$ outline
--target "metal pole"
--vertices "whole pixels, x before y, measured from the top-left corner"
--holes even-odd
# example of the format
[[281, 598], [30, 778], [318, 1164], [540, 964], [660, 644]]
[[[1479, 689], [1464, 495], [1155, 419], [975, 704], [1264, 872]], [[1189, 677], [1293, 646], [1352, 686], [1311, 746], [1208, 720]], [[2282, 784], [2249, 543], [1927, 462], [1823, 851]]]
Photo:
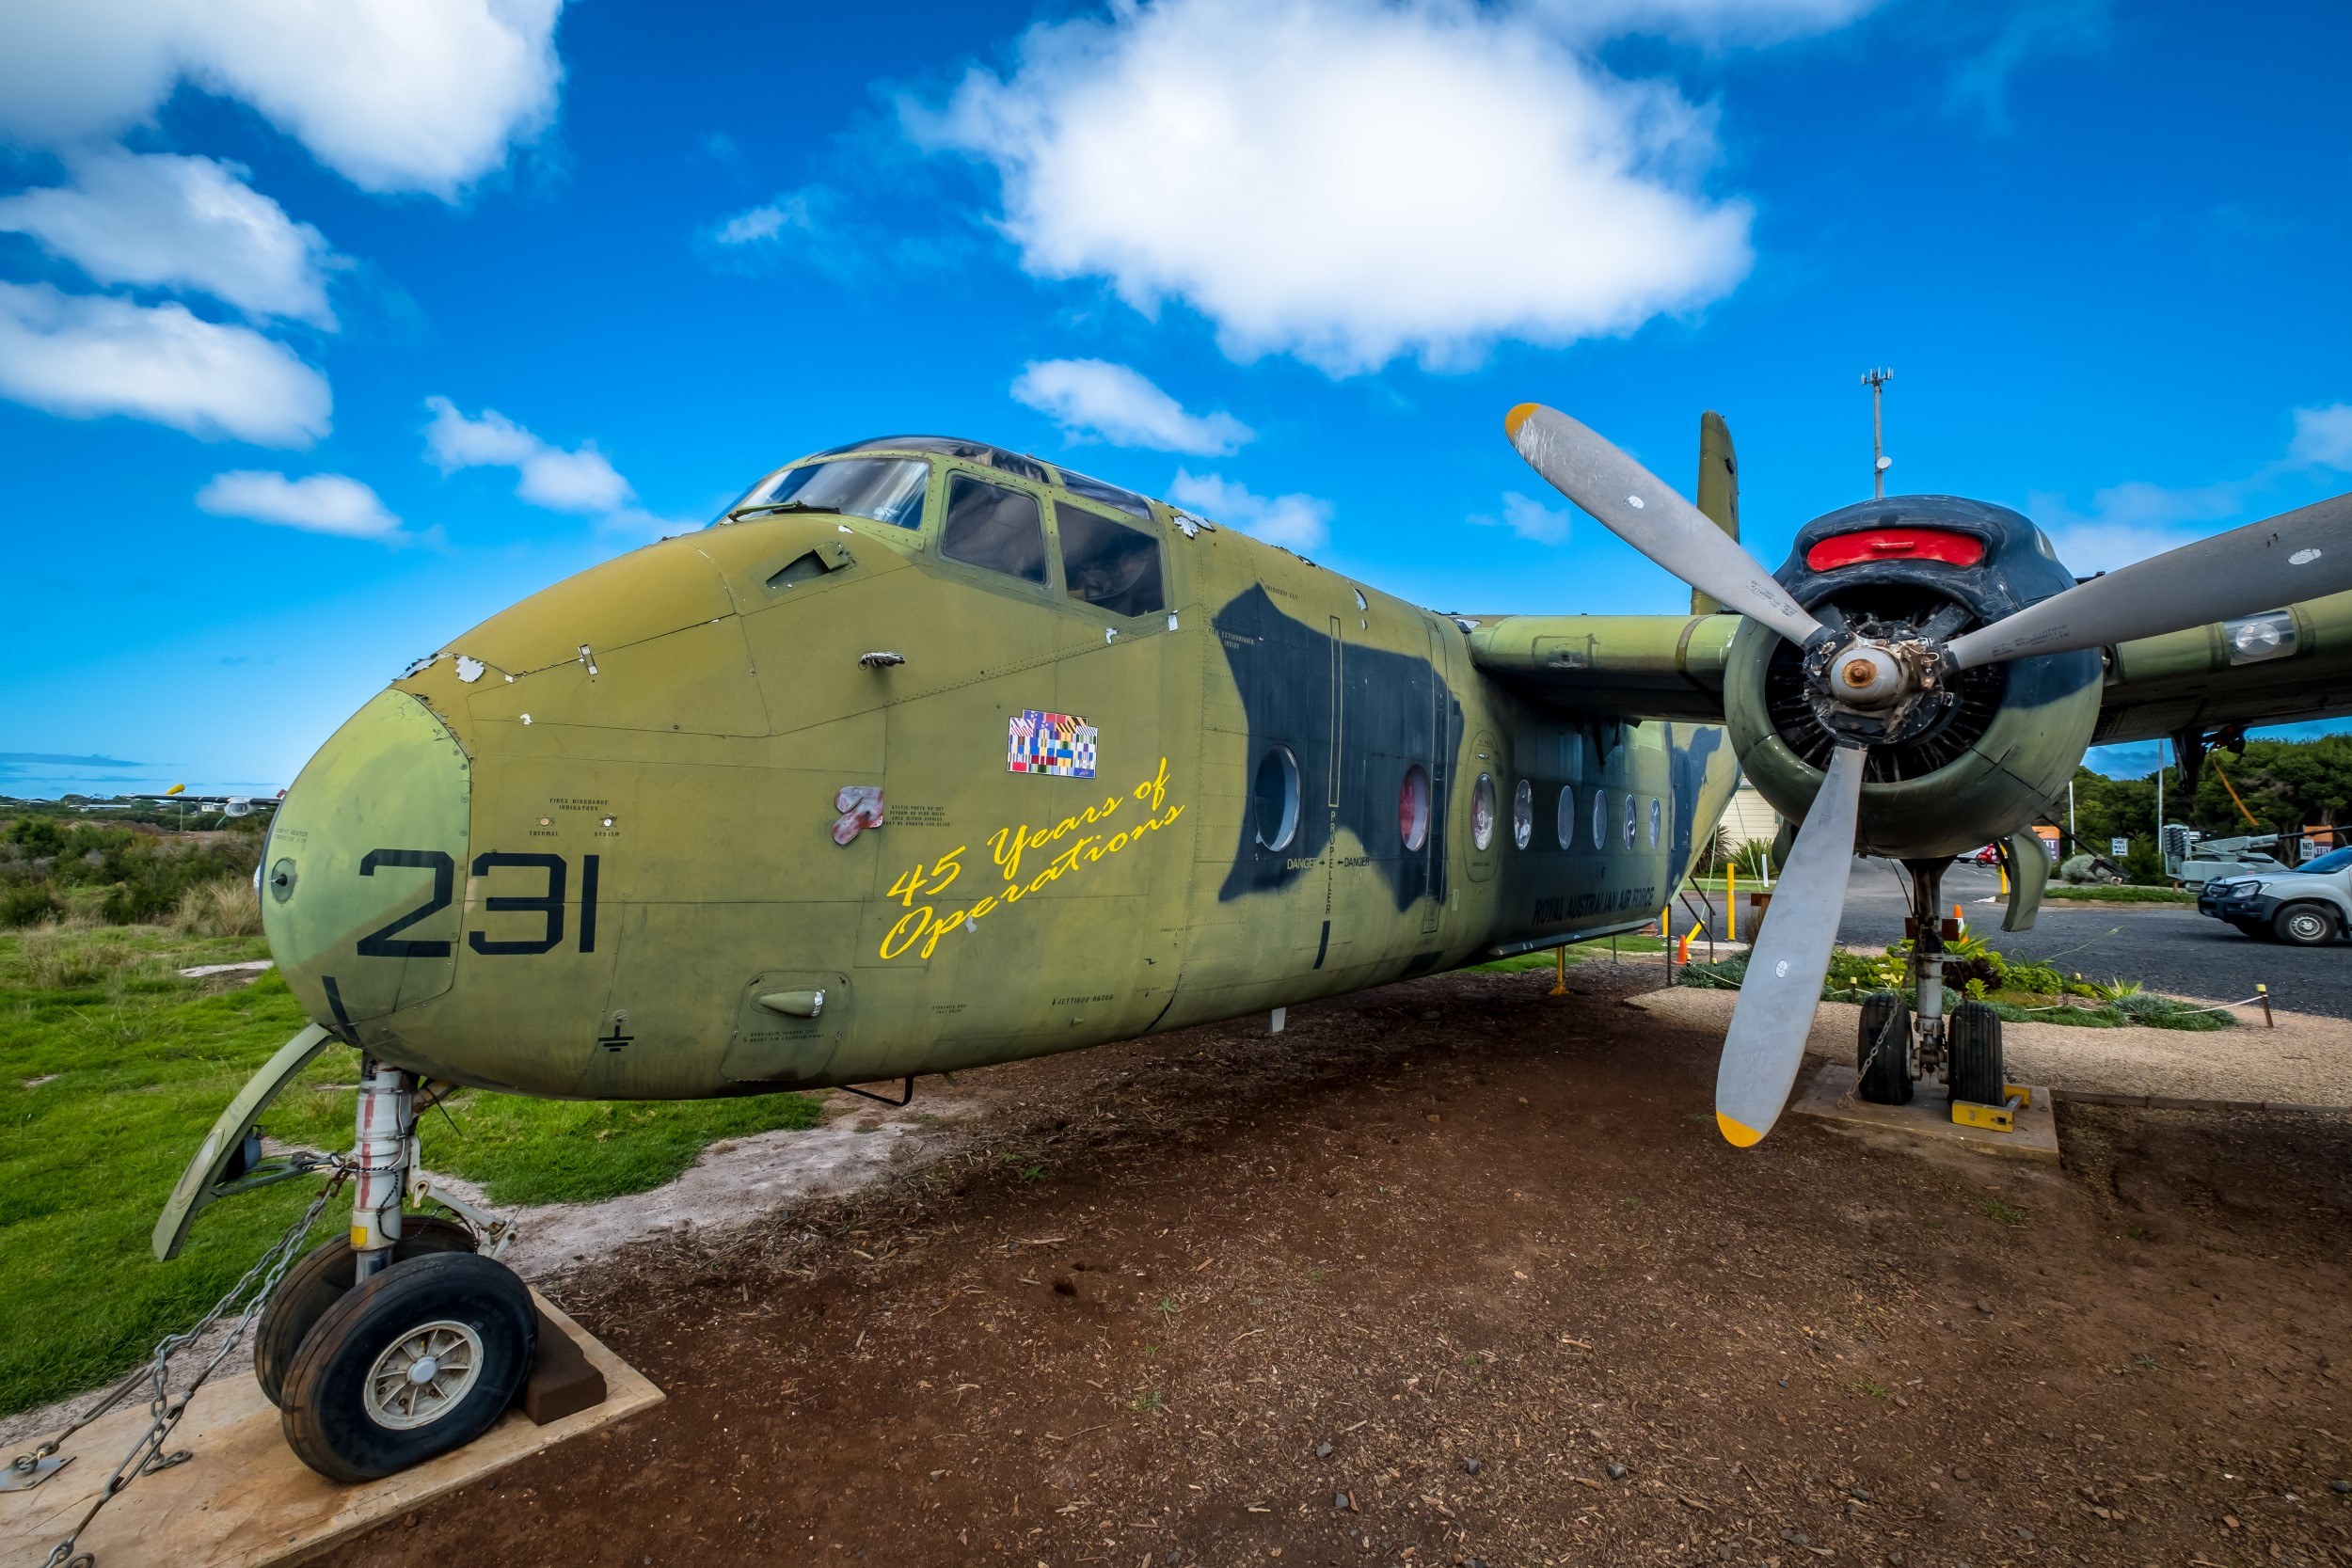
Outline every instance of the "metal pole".
[[1891, 377], [1891, 369], [1875, 368], [1864, 373], [1862, 381], [1871, 388], [1873, 410], [1873, 470], [1874, 499], [1883, 499], [1884, 495], [1884, 472], [1892, 465], [1883, 453], [1883, 387]]
[[2078, 848], [2078, 833], [2076, 826], [2074, 790], [2074, 783], [2070, 780], [2068, 786], [2069, 816], [2068, 832], [2069, 840], [2074, 841]]

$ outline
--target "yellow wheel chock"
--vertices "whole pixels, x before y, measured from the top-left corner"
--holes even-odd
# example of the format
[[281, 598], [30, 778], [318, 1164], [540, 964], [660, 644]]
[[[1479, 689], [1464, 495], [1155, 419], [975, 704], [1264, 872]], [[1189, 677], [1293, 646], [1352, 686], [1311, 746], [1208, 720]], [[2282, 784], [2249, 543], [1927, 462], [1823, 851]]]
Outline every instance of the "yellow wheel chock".
[[1997, 1106], [1960, 1101], [1950, 1101], [1950, 1116], [1954, 1123], [2002, 1132], [2013, 1132], [2015, 1113], [2030, 1107], [2032, 1091], [2026, 1086], [2004, 1084], [2004, 1103]]

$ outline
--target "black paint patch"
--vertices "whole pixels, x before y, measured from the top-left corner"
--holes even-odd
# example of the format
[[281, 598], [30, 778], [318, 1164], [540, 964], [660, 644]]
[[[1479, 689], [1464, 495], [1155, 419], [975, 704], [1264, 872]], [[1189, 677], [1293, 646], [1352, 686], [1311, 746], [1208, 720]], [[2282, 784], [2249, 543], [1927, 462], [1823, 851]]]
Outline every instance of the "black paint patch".
[[[1352, 831], [1387, 880], [1400, 912], [1422, 897], [1444, 899], [1453, 754], [1463, 730], [1460, 703], [1429, 659], [1339, 642], [1339, 736], [1334, 736], [1333, 637], [1282, 613], [1260, 585], [1231, 600], [1214, 620], [1249, 725], [1248, 770], [1275, 743], [1287, 746], [1298, 761], [1302, 812], [1295, 839], [1279, 852], [1260, 846], [1254, 821], [1243, 822], [1232, 869], [1218, 892], [1220, 902], [1287, 886], [1325, 854], [1337, 828]], [[1422, 850], [1407, 853], [1400, 835], [1398, 805], [1405, 774], [1417, 762], [1431, 772], [1431, 821]]]

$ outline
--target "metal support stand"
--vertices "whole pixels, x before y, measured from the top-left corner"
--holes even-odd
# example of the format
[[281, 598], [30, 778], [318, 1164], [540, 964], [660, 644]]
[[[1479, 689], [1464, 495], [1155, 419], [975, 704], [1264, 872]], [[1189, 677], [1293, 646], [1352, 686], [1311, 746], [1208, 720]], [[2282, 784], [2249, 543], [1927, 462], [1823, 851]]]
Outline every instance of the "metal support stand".
[[1946, 1065], [1943, 977], [1944, 948], [1943, 923], [1940, 913], [1941, 881], [1948, 859], [1904, 862], [1911, 874], [1915, 936], [1910, 968], [1915, 990], [1914, 1077], [1925, 1077], [1940, 1073]]
[[415, 1105], [417, 1080], [412, 1073], [367, 1059], [364, 1063], [357, 1111], [356, 1167], [358, 1176], [350, 1240], [356, 1258], [357, 1280], [362, 1283], [389, 1263], [401, 1234], [402, 1214], [409, 1176], [418, 1166]]

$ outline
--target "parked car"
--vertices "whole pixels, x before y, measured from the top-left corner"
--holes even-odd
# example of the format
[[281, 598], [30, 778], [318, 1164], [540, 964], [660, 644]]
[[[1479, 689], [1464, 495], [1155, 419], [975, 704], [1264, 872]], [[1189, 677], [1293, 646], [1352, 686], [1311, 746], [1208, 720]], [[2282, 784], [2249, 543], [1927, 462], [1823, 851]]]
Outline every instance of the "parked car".
[[2204, 882], [2197, 898], [2200, 912], [2227, 922], [2248, 935], [2303, 946], [2329, 943], [2352, 929], [2352, 847], [2325, 854], [2294, 870], [2265, 871], [2258, 875], [2217, 877]]

